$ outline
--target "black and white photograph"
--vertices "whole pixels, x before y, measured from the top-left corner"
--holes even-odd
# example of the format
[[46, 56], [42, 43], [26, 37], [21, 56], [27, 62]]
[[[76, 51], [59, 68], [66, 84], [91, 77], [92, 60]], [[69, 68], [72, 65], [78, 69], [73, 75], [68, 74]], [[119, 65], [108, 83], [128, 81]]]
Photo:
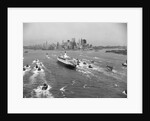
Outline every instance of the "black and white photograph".
[[91, 22], [42, 22], [36, 23], [23, 23], [23, 98], [127, 98], [127, 23]]
[[8, 8], [8, 83], [7, 87], [8, 91], [8, 112], [11, 113], [136, 113], [142, 113], [142, 52], [142, 8]]

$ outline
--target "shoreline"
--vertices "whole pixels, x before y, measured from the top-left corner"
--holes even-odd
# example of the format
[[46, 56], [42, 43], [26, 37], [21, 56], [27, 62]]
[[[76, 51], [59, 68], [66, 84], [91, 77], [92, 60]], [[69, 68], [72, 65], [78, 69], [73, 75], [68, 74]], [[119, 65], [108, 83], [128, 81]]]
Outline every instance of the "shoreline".
[[105, 53], [113, 53], [118, 54], [127, 55], [127, 50], [122, 50], [124, 49], [120, 50], [106, 50]]

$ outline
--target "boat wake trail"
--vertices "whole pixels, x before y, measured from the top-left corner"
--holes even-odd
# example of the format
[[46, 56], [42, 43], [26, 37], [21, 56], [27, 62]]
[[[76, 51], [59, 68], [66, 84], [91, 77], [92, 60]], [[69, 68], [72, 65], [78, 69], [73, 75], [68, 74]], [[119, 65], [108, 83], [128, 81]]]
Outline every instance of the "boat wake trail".
[[84, 68], [79, 68], [75, 70], [81, 73], [87, 77], [87, 78], [91, 79], [91, 76], [95, 76], [94, 75], [91, 70]]
[[92, 57], [95, 59], [101, 59], [98, 57]]
[[88, 88], [86, 83], [85, 85], [84, 83], [83, 88]]
[[24, 70], [23, 72], [23, 76], [24, 76], [26, 72]]
[[127, 69], [127, 67], [122, 67], [122, 69]]
[[60, 89], [60, 90], [63, 96], [65, 96], [65, 94], [64, 93], [66, 89], [64, 89], [68, 86], [65, 86]]
[[74, 85], [76, 80], [73, 80], [71, 85]]
[[33, 91], [31, 93], [32, 97], [35, 98], [54, 98], [54, 97], [50, 92], [51, 87], [52, 86], [48, 85], [48, 89], [44, 90], [43, 91], [42, 86], [38, 86], [35, 90], [34, 88]]
[[67, 95], [64, 94], [73, 94], [75, 92], [70, 91], [72, 90], [66, 89], [67, 85], [65, 86], [64, 86], [61, 88], [60, 89], [61, 92], [63, 97]]
[[30, 80], [32, 84], [36, 82], [36, 78], [38, 75], [38, 73], [34, 73], [31, 77], [30, 75], [29, 81]]
[[65, 86], [61, 88], [60, 91], [64, 92], [66, 87], [68, 86]]
[[[48, 89], [44, 90], [42, 90], [42, 86], [38, 86], [37, 88], [33, 89], [33, 91], [31, 93], [32, 97], [35, 98], [53, 98], [55, 97], [51, 94], [53, 93], [50, 93], [50, 89], [53, 88], [49, 85], [48, 84]], [[42, 73], [33, 74], [30, 79], [32, 80], [32, 83], [38, 83], [36, 82], [41, 83], [43, 83], [41, 84], [46, 83], [47, 83], [46, 79], [45, 78], [45, 73], [44, 72], [40, 72]]]
[[[45, 79], [45, 71], [43, 70], [46, 69], [46, 68], [42, 62], [40, 64], [41, 69], [39, 70], [35, 68], [32, 69], [32, 73], [34, 74], [32, 76], [30, 76], [30, 78], [29, 78], [32, 84], [33, 83], [37, 81], [37, 78], [38, 78], [38, 80], [40, 80], [42, 83], [46, 83], [46, 79]], [[43, 69], [44, 68], [44, 69]]]
[[24, 76], [29, 72], [31, 71], [30, 67], [28, 70], [27, 68], [24, 72], [23, 70], [23, 76]]
[[[31, 97], [34, 98], [54, 98], [54, 97], [50, 91], [51, 87], [52, 89], [51, 85], [48, 84], [47, 83], [46, 77], [45, 75], [45, 71], [47, 68], [43, 65], [42, 61], [39, 65], [39, 67], [42, 69], [38, 69], [34, 68], [33, 67], [32, 72], [34, 74], [29, 77], [30, 83], [30, 85], [35, 86], [37, 87], [35, 88], [31, 91]], [[44, 88], [45, 88], [43, 84], [47, 84], [47, 86], [45, 90]], [[38, 85], [40, 86], [37, 86]]]
[[[92, 64], [93, 68], [81, 67], [80, 67], [75, 70], [81, 73], [87, 77], [87, 78], [92, 79], [90, 78], [94, 77], [98, 78], [99, 77], [99, 73], [100, 73], [106, 76], [111, 77], [118, 79], [122, 79], [119, 77], [119, 72], [116, 70], [108, 71], [106, 70], [108, 69], [97, 66], [93, 65]], [[122, 73], [121, 75], [123, 75]]]

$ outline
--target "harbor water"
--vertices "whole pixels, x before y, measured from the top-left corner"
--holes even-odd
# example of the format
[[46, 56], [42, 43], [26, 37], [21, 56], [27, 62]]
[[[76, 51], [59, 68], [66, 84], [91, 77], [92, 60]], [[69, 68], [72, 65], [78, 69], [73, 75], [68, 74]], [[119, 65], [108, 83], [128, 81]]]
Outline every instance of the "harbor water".
[[[67, 51], [67, 55], [74, 58], [79, 59], [86, 62], [87, 63], [92, 63], [93, 68], [87, 68], [85, 67], [73, 69], [66, 68], [66, 67], [57, 62], [57, 57], [64, 54], [64, 51], [48, 50], [29, 50], [25, 49], [23, 50], [27, 52], [23, 54], [23, 66], [27, 65], [27, 64], [31, 66], [30, 70], [23, 73], [23, 98], [43, 98], [41, 97], [48, 98], [127, 98], [127, 94], [126, 96], [122, 91], [127, 90], [127, 68], [122, 66], [122, 62], [123, 63], [127, 60], [127, 56], [126, 55], [111, 53], [105, 53], [105, 49], [97, 51], [89, 50], [91, 51], [79, 51], [81, 50], [73, 51], [74, 50]], [[47, 83], [49, 85], [50, 89], [47, 91], [45, 96], [40, 96], [40, 90], [38, 93], [38, 87], [42, 85], [43, 83]], [[35, 64], [32, 64], [33, 60], [34, 60], [37, 59], [43, 64], [43, 71], [42, 71], [38, 73], [34, 70]], [[113, 71], [108, 71], [106, 67], [106, 65], [113, 66]]]

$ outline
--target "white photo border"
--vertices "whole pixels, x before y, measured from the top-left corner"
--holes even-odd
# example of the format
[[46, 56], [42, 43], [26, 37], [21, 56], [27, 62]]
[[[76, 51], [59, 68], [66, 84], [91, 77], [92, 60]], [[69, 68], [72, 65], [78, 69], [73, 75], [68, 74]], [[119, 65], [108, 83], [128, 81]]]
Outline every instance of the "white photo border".
[[[142, 113], [142, 8], [8, 8], [8, 53], [8, 81], [7, 85], [8, 95], [8, 113], [103, 113]], [[23, 23], [26, 22], [114, 22], [121, 23], [119, 22], [127, 23], [127, 47], [128, 55], [127, 53], [128, 61], [128, 69], [127, 76], [128, 84], [127, 88], [128, 92], [128, 98], [84, 98], [86, 99], [78, 98], [69, 99], [59, 98], [43, 99], [23, 98], [23, 78], [22, 74], [23, 60]]]

